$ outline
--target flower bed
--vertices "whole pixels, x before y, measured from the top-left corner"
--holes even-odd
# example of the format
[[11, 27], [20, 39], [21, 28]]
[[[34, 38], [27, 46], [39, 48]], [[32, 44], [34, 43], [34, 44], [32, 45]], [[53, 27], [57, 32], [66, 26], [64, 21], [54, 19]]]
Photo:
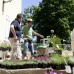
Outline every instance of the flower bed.
[[0, 68], [13, 69], [21, 69], [34, 68], [47, 68], [52, 67], [53, 69], [62, 70], [63, 69], [64, 71], [65, 67], [65, 63], [63, 59], [64, 57], [66, 61], [71, 67], [71, 68], [74, 67], [74, 61], [73, 63], [70, 59], [69, 61], [69, 57], [57, 56], [49, 57], [51, 56], [42, 56], [40, 57], [35, 57], [35, 59], [34, 60], [26, 61], [20, 61], [16, 60], [14, 61], [12, 60], [8, 61], [0, 62]]

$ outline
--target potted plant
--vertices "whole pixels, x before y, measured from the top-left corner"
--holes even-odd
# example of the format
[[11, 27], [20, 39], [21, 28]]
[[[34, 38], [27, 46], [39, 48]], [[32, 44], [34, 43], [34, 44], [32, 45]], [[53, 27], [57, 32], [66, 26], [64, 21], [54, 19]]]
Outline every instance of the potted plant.
[[24, 62], [23, 63], [23, 67], [22, 65], [23, 69], [26, 68], [26, 64], [28, 63]]
[[39, 57], [43, 56], [41, 55], [43, 54], [39, 54]]
[[54, 64], [54, 60], [50, 60], [50, 63], [53, 69], [56, 69], [56, 64]]
[[65, 50], [63, 48], [59, 48], [58, 51], [58, 52], [61, 56], [63, 50]]
[[8, 69], [11, 69], [11, 63], [9, 61], [6, 65], [7, 70]]
[[24, 65], [24, 68], [29, 68], [29, 65], [27, 61]]
[[12, 63], [11, 65], [12, 69], [16, 69], [16, 63]]
[[29, 67], [29, 68], [33, 68], [33, 62], [27, 62], [27, 63]]
[[65, 63], [63, 59], [61, 59], [61, 69], [65, 69]]
[[1, 64], [1, 68], [6, 68], [6, 62], [2, 62]]
[[10, 43], [7, 47], [8, 50], [11, 51], [11, 46]]
[[33, 68], [37, 68], [38, 63], [37, 62], [33, 62]]
[[38, 60], [37, 62], [38, 64], [38, 68], [42, 68], [42, 61]]
[[2, 61], [1, 63], [0, 61], [0, 69], [1, 67]]
[[58, 59], [53, 63], [56, 64], [56, 69], [61, 70], [61, 59], [60, 58], [56, 58]]
[[47, 63], [47, 67], [49, 68], [51, 66], [50, 59]]
[[16, 68], [19, 69], [20, 69], [20, 63], [18, 61], [16, 64]]
[[68, 64], [71, 66], [71, 70], [74, 66], [74, 62], [73, 62], [70, 60], [68, 60]]
[[25, 68], [26, 62], [21, 62], [20, 64], [20, 68], [23, 69]]
[[47, 66], [47, 61], [43, 60], [42, 59], [43, 67], [44, 68], [48, 67]]
[[34, 54], [34, 57], [38, 57], [39, 55], [38, 54]]

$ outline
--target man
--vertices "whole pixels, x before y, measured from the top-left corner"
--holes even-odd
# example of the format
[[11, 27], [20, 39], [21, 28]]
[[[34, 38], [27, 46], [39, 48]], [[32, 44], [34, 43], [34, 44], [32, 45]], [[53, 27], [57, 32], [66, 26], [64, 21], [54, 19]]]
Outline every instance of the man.
[[27, 54], [27, 51], [28, 47], [31, 53], [31, 58], [30, 59], [34, 58], [33, 57], [34, 52], [32, 51], [34, 51], [33, 48], [32, 38], [33, 40], [32, 35], [33, 34], [39, 36], [42, 38], [44, 38], [44, 36], [37, 33], [33, 31], [33, 30], [31, 26], [33, 24], [32, 21], [33, 23], [32, 19], [28, 19], [27, 21], [27, 25], [26, 25], [22, 28], [22, 32], [23, 32], [24, 37], [25, 38], [21, 37], [24, 41], [24, 46], [22, 58], [23, 60]]
[[73, 53], [73, 58], [74, 56], [74, 28], [72, 33], [71, 40], [71, 45]]
[[9, 42], [10, 40], [12, 50], [11, 51], [11, 57], [14, 59], [21, 59], [22, 58], [21, 51], [20, 41], [21, 35], [21, 29], [20, 24], [22, 21], [23, 16], [22, 15], [20, 12], [18, 15], [17, 13], [17, 16], [15, 20], [11, 23], [9, 37]]

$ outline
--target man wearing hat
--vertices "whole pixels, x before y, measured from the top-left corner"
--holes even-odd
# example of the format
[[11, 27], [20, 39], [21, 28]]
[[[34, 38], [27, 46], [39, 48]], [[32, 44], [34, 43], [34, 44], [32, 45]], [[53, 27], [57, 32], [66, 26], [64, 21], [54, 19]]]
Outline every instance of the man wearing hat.
[[33, 57], [34, 52], [32, 51], [34, 51], [33, 48], [32, 38], [33, 40], [32, 34], [36, 35], [37, 36], [41, 36], [39, 37], [44, 38], [44, 36], [39, 34], [35, 32], [34, 31], [31, 26], [32, 26], [33, 22], [32, 19], [27, 19], [27, 25], [26, 25], [22, 28], [22, 32], [23, 32], [24, 37], [25, 38], [21, 37], [24, 41], [24, 46], [23, 50], [22, 61], [24, 59], [27, 54], [27, 51], [28, 47], [31, 53], [31, 58], [30, 59], [34, 58]]

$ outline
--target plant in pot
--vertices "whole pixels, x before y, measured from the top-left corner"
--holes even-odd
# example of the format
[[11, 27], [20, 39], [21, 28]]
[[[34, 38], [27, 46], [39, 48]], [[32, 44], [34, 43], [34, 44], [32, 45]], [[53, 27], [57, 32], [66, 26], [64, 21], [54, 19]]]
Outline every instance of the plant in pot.
[[33, 62], [27, 62], [27, 63], [29, 67], [29, 68], [33, 68]]
[[43, 60], [42, 59], [43, 68], [47, 68], [47, 61]]
[[16, 63], [12, 63], [11, 66], [12, 69], [16, 69], [16, 65], [18, 65]]
[[20, 65], [21, 65], [18, 61], [16, 64], [16, 68], [19, 69], [20, 69]]
[[1, 67], [2, 61], [1, 63], [0, 61], [0, 69]]
[[25, 68], [26, 62], [21, 62], [20, 64], [20, 68], [23, 69]]
[[54, 49], [57, 54], [58, 52], [58, 48], [56, 48]]
[[56, 64], [54, 64], [54, 60], [52, 59], [51, 58], [50, 63], [53, 69], [56, 69]]
[[6, 64], [8, 64], [6, 62], [2, 62], [1, 64], [1, 68], [6, 68]]
[[0, 46], [0, 51], [1, 49], [1, 44]]
[[63, 48], [59, 48], [58, 51], [58, 52], [61, 56], [63, 50], [65, 50]]
[[8, 62], [6, 65], [6, 69], [11, 69], [11, 62]]
[[65, 69], [65, 63], [63, 59], [63, 58], [59, 61], [61, 61], [61, 69]]
[[34, 57], [38, 57], [38, 54], [34, 54]]
[[42, 54], [42, 56], [46, 56], [46, 54]]
[[42, 68], [42, 61], [38, 60], [37, 62], [38, 64], [38, 68]]
[[11, 46], [10, 43], [7, 47], [10, 52], [11, 50]]
[[33, 62], [33, 68], [37, 68], [38, 63], [37, 62]]
[[49, 68], [51, 65], [50, 61], [51, 60], [47, 61], [47, 67]]
[[26, 68], [26, 64], [28, 63], [24, 62], [23, 63], [22, 69], [23, 67], [23, 69]]
[[39, 54], [39, 57], [43, 56], [41, 55], [43, 54]]
[[71, 67], [71, 70], [74, 66], [74, 61], [73, 63], [70, 59], [68, 62], [68, 63]]
[[29, 68], [29, 63], [27, 61], [24, 65], [24, 68]]
[[56, 69], [61, 70], [61, 60], [59, 58], [53, 63], [56, 65]]

